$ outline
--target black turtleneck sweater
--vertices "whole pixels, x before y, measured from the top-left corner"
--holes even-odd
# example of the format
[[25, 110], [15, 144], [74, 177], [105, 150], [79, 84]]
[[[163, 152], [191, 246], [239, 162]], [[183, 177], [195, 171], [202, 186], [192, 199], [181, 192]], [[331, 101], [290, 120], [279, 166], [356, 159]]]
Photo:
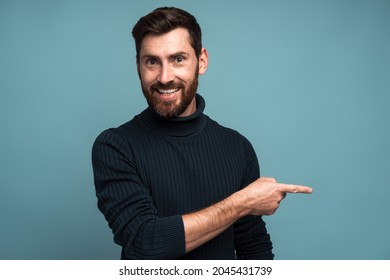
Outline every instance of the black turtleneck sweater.
[[248, 216], [239, 220], [218, 236], [185, 255], [185, 236], [182, 215], [205, 208], [227, 197], [250, 183], [259, 177], [259, 168], [256, 155], [249, 141], [236, 131], [221, 126], [203, 113], [205, 102], [201, 96], [197, 95], [197, 110], [192, 116], [167, 120], [159, 117], [150, 107], [130, 121], [117, 128], [108, 129], [98, 136], [92, 149], [92, 159], [98, 206], [107, 220], [114, 235], [114, 241], [122, 247], [122, 259], [273, 259], [272, 245], [264, 223], [261, 217]]

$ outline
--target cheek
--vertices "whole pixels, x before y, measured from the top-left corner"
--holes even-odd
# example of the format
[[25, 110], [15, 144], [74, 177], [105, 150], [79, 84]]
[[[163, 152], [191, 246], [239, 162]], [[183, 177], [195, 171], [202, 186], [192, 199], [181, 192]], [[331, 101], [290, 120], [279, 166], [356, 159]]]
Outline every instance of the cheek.
[[152, 83], [156, 80], [157, 76], [151, 71], [149, 71], [141, 70], [139, 74], [141, 81], [143, 85], [148, 85]]
[[176, 72], [176, 77], [181, 80], [186, 82], [187, 83], [193, 80], [194, 77], [198, 70], [197, 68], [193, 69], [193, 68], [189, 69], [182, 69]]

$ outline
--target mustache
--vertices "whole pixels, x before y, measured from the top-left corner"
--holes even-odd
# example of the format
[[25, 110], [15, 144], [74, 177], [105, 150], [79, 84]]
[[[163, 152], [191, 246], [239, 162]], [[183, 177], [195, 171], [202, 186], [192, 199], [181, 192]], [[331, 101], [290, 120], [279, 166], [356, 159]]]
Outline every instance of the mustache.
[[165, 84], [160, 83], [162, 82], [157, 82], [153, 84], [152, 84], [151, 88], [156, 88], [164, 90], [174, 89], [175, 88], [184, 87], [182, 83], [178, 82], [177, 82], [172, 81]]

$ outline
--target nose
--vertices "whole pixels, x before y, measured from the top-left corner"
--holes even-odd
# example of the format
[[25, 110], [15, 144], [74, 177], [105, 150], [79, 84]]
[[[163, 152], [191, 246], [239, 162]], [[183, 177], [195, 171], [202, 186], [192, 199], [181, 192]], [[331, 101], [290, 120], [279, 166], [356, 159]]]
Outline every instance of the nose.
[[174, 80], [174, 70], [173, 70], [171, 65], [167, 64], [163, 64], [160, 69], [160, 72], [158, 77], [158, 81], [163, 84], [167, 84], [172, 81]]

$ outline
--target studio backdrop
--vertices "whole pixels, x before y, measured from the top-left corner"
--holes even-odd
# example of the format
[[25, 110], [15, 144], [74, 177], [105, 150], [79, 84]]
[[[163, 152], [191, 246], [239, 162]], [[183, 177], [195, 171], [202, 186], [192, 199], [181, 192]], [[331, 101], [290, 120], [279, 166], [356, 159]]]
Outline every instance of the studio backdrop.
[[47, 0], [25, 1], [0, 0], [0, 259], [120, 259], [120, 249], [113, 241], [113, 237], [103, 216], [97, 209], [91, 162], [91, 149], [96, 136], [106, 128], [115, 127], [131, 119], [146, 107], [136, 71], [134, 45], [130, 30], [140, 17], [160, 6], [175, 6], [187, 10], [196, 16], [203, 30], [203, 43], [209, 53], [209, 69], [200, 79], [199, 93], [206, 99], [205, 113], [223, 125], [237, 130], [251, 141], [259, 159], [262, 176], [275, 177], [278, 181], [308, 185], [315, 189], [312, 195], [288, 195], [274, 215], [264, 217], [273, 241], [276, 259], [390, 259], [390, 185], [389, 181], [390, 167], [390, 2], [377, 0], [291, 1], [287, 0], [197, 1], [51, 1]]

